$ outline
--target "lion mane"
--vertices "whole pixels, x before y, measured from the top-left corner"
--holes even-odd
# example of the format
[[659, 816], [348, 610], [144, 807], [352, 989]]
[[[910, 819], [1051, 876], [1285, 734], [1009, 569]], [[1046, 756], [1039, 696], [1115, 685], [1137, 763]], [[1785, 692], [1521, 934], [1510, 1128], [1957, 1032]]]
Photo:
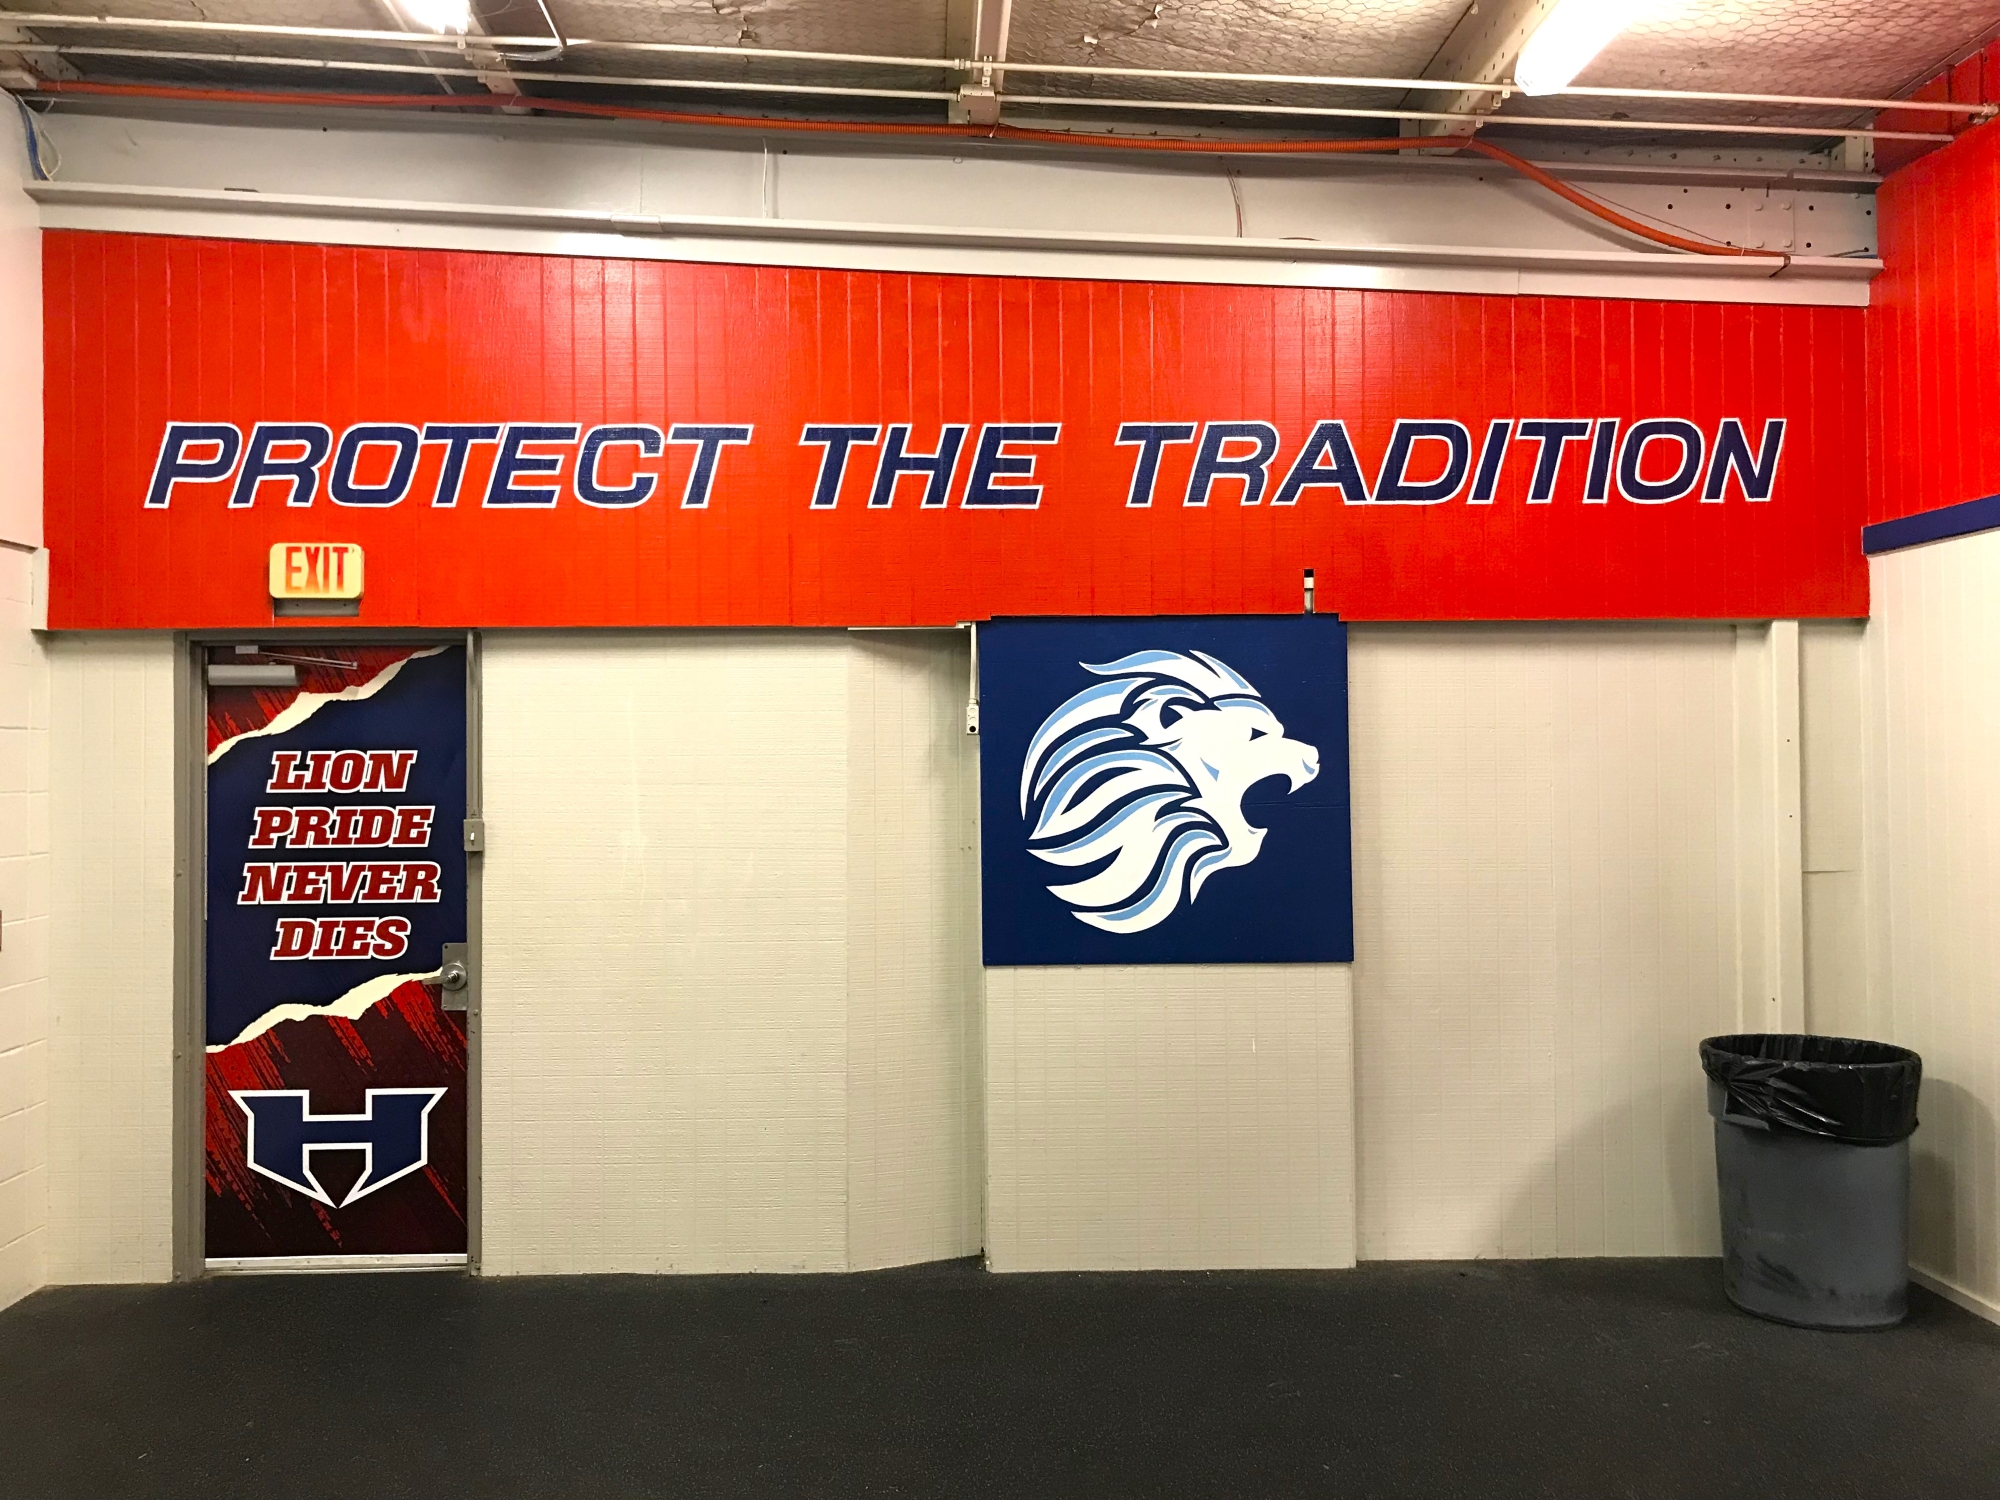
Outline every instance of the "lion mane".
[[1319, 774], [1317, 748], [1285, 737], [1282, 725], [1246, 678], [1210, 654], [1148, 650], [1102, 664], [1078, 663], [1100, 679], [1053, 710], [1032, 738], [1023, 762], [1019, 807], [1030, 828], [1028, 850], [1041, 861], [1068, 869], [1102, 866], [1080, 879], [1047, 887], [1081, 922], [1114, 933], [1135, 933], [1156, 926], [1196, 896], [1215, 872], [1254, 861], [1266, 832], [1249, 824], [1240, 805], [1248, 788], [1267, 777], [1284, 776], [1294, 792]]

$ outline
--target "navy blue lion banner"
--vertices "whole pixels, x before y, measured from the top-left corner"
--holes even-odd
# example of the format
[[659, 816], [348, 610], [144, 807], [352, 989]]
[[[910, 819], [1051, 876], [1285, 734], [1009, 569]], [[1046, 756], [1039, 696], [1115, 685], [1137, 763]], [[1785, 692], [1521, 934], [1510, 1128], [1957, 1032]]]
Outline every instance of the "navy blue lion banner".
[[210, 1259], [457, 1254], [466, 1250], [466, 1036], [463, 1012], [447, 1008], [442, 987], [443, 945], [466, 941], [466, 713], [464, 648], [312, 646], [282, 657], [297, 666], [298, 686], [277, 691], [212, 685], [209, 698], [207, 970], [206, 1253]]
[[1335, 616], [1283, 616], [1004, 619], [979, 627], [984, 962], [989, 965], [1348, 962], [1353, 956], [1346, 630]]

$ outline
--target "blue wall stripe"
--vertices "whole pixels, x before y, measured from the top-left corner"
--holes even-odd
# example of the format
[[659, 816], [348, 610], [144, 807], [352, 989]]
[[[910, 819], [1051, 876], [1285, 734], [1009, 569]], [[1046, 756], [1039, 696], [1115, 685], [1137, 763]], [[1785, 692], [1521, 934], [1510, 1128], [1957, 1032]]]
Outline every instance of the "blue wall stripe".
[[1926, 543], [2000, 528], [2000, 494], [1984, 497], [1865, 526], [1862, 530], [1863, 551], [1870, 556]]

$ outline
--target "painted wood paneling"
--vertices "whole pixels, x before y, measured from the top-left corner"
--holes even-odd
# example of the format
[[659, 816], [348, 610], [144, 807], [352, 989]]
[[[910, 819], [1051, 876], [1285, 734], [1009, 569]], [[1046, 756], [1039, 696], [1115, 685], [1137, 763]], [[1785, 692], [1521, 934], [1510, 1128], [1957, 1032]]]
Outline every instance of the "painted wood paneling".
[[[1760, 618], [1863, 614], [1867, 572], [1854, 544], [1863, 502], [1862, 309], [954, 276], [51, 232], [45, 236], [47, 476], [53, 621], [67, 627], [269, 626], [266, 556], [273, 543], [339, 538], [367, 549], [362, 626], [939, 625], [1006, 614], [1271, 612], [1297, 609], [1303, 569], [1315, 568], [1321, 607], [1350, 619]], [[305, 487], [180, 481], [164, 506], [146, 508], [170, 423], [234, 424], [251, 452], [256, 424], [324, 424], [329, 444], [355, 424], [516, 424], [563, 468], [497, 486], [499, 428], [471, 444], [460, 484], [446, 483], [446, 444], [432, 439], [396, 491], [385, 446], [360, 482], [395, 493], [335, 504], [336, 448]], [[610, 461], [603, 485], [622, 488], [636, 465], [656, 487], [630, 504], [583, 499], [578, 432], [558, 442], [547, 426], [737, 424], [752, 435], [722, 452], [706, 504], [685, 505], [696, 445]], [[1150, 503], [1131, 503], [1139, 447], [1118, 440], [1126, 424], [1251, 422], [1268, 425], [1264, 456], [1259, 498], [1241, 475], [1198, 484], [1193, 440], [1166, 446]], [[957, 469], [936, 505], [920, 504], [916, 477], [877, 495], [892, 424], [907, 424], [910, 453], [937, 452], [947, 424], [965, 426]], [[1536, 500], [1542, 440], [1515, 437], [1491, 497], [1474, 500], [1473, 451], [1497, 420], [1576, 422]], [[1443, 497], [1379, 503], [1394, 431], [1403, 420], [1463, 425], [1463, 461], [1447, 465], [1447, 436], [1423, 438], [1407, 472], [1413, 484], [1456, 472]], [[1722, 424], [1737, 420], [1757, 450], [1785, 424], [1768, 499], [1756, 502], [1720, 462]], [[990, 423], [1058, 430], [1015, 434], [1013, 491], [974, 499], [971, 471]], [[1701, 439], [1657, 441], [1631, 475], [1594, 441], [1650, 418], [1688, 419]], [[803, 435], [828, 423], [882, 429], [815, 508], [827, 446]], [[1314, 482], [1280, 505], [1283, 478], [1303, 462]], [[1337, 419], [1353, 459], [1309, 438]], [[1679, 493], [1648, 495], [1696, 448]]]
[[1996, 391], [1992, 371], [2000, 354], [2000, 128], [1985, 124], [1887, 178], [1877, 196], [1883, 271], [1875, 283], [1868, 321], [1869, 521], [1878, 522], [2000, 493], [2000, 426], [1989, 419]]

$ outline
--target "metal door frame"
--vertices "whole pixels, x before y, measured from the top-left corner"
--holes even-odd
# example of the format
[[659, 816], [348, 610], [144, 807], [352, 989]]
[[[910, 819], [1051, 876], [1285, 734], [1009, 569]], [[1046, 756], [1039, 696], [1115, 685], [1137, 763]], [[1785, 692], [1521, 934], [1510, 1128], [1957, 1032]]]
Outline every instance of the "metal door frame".
[[[481, 635], [476, 629], [460, 632], [281, 625], [268, 630], [175, 632], [175, 680], [174, 1061], [172, 1139], [173, 1277], [181, 1281], [211, 1274], [459, 1269], [456, 1257], [386, 1256], [275, 1258], [250, 1266], [210, 1267], [205, 1258], [205, 1191], [206, 983], [205, 958], [207, 723], [205, 653], [211, 646], [272, 642], [302, 646], [462, 644], [466, 650], [466, 818], [483, 818]], [[467, 1248], [464, 1269], [474, 1275], [480, 1270], [481, 1125], [482, 860], [469, 850], [466, 865], [466, 908], [470, 979], [467, 989]]]

